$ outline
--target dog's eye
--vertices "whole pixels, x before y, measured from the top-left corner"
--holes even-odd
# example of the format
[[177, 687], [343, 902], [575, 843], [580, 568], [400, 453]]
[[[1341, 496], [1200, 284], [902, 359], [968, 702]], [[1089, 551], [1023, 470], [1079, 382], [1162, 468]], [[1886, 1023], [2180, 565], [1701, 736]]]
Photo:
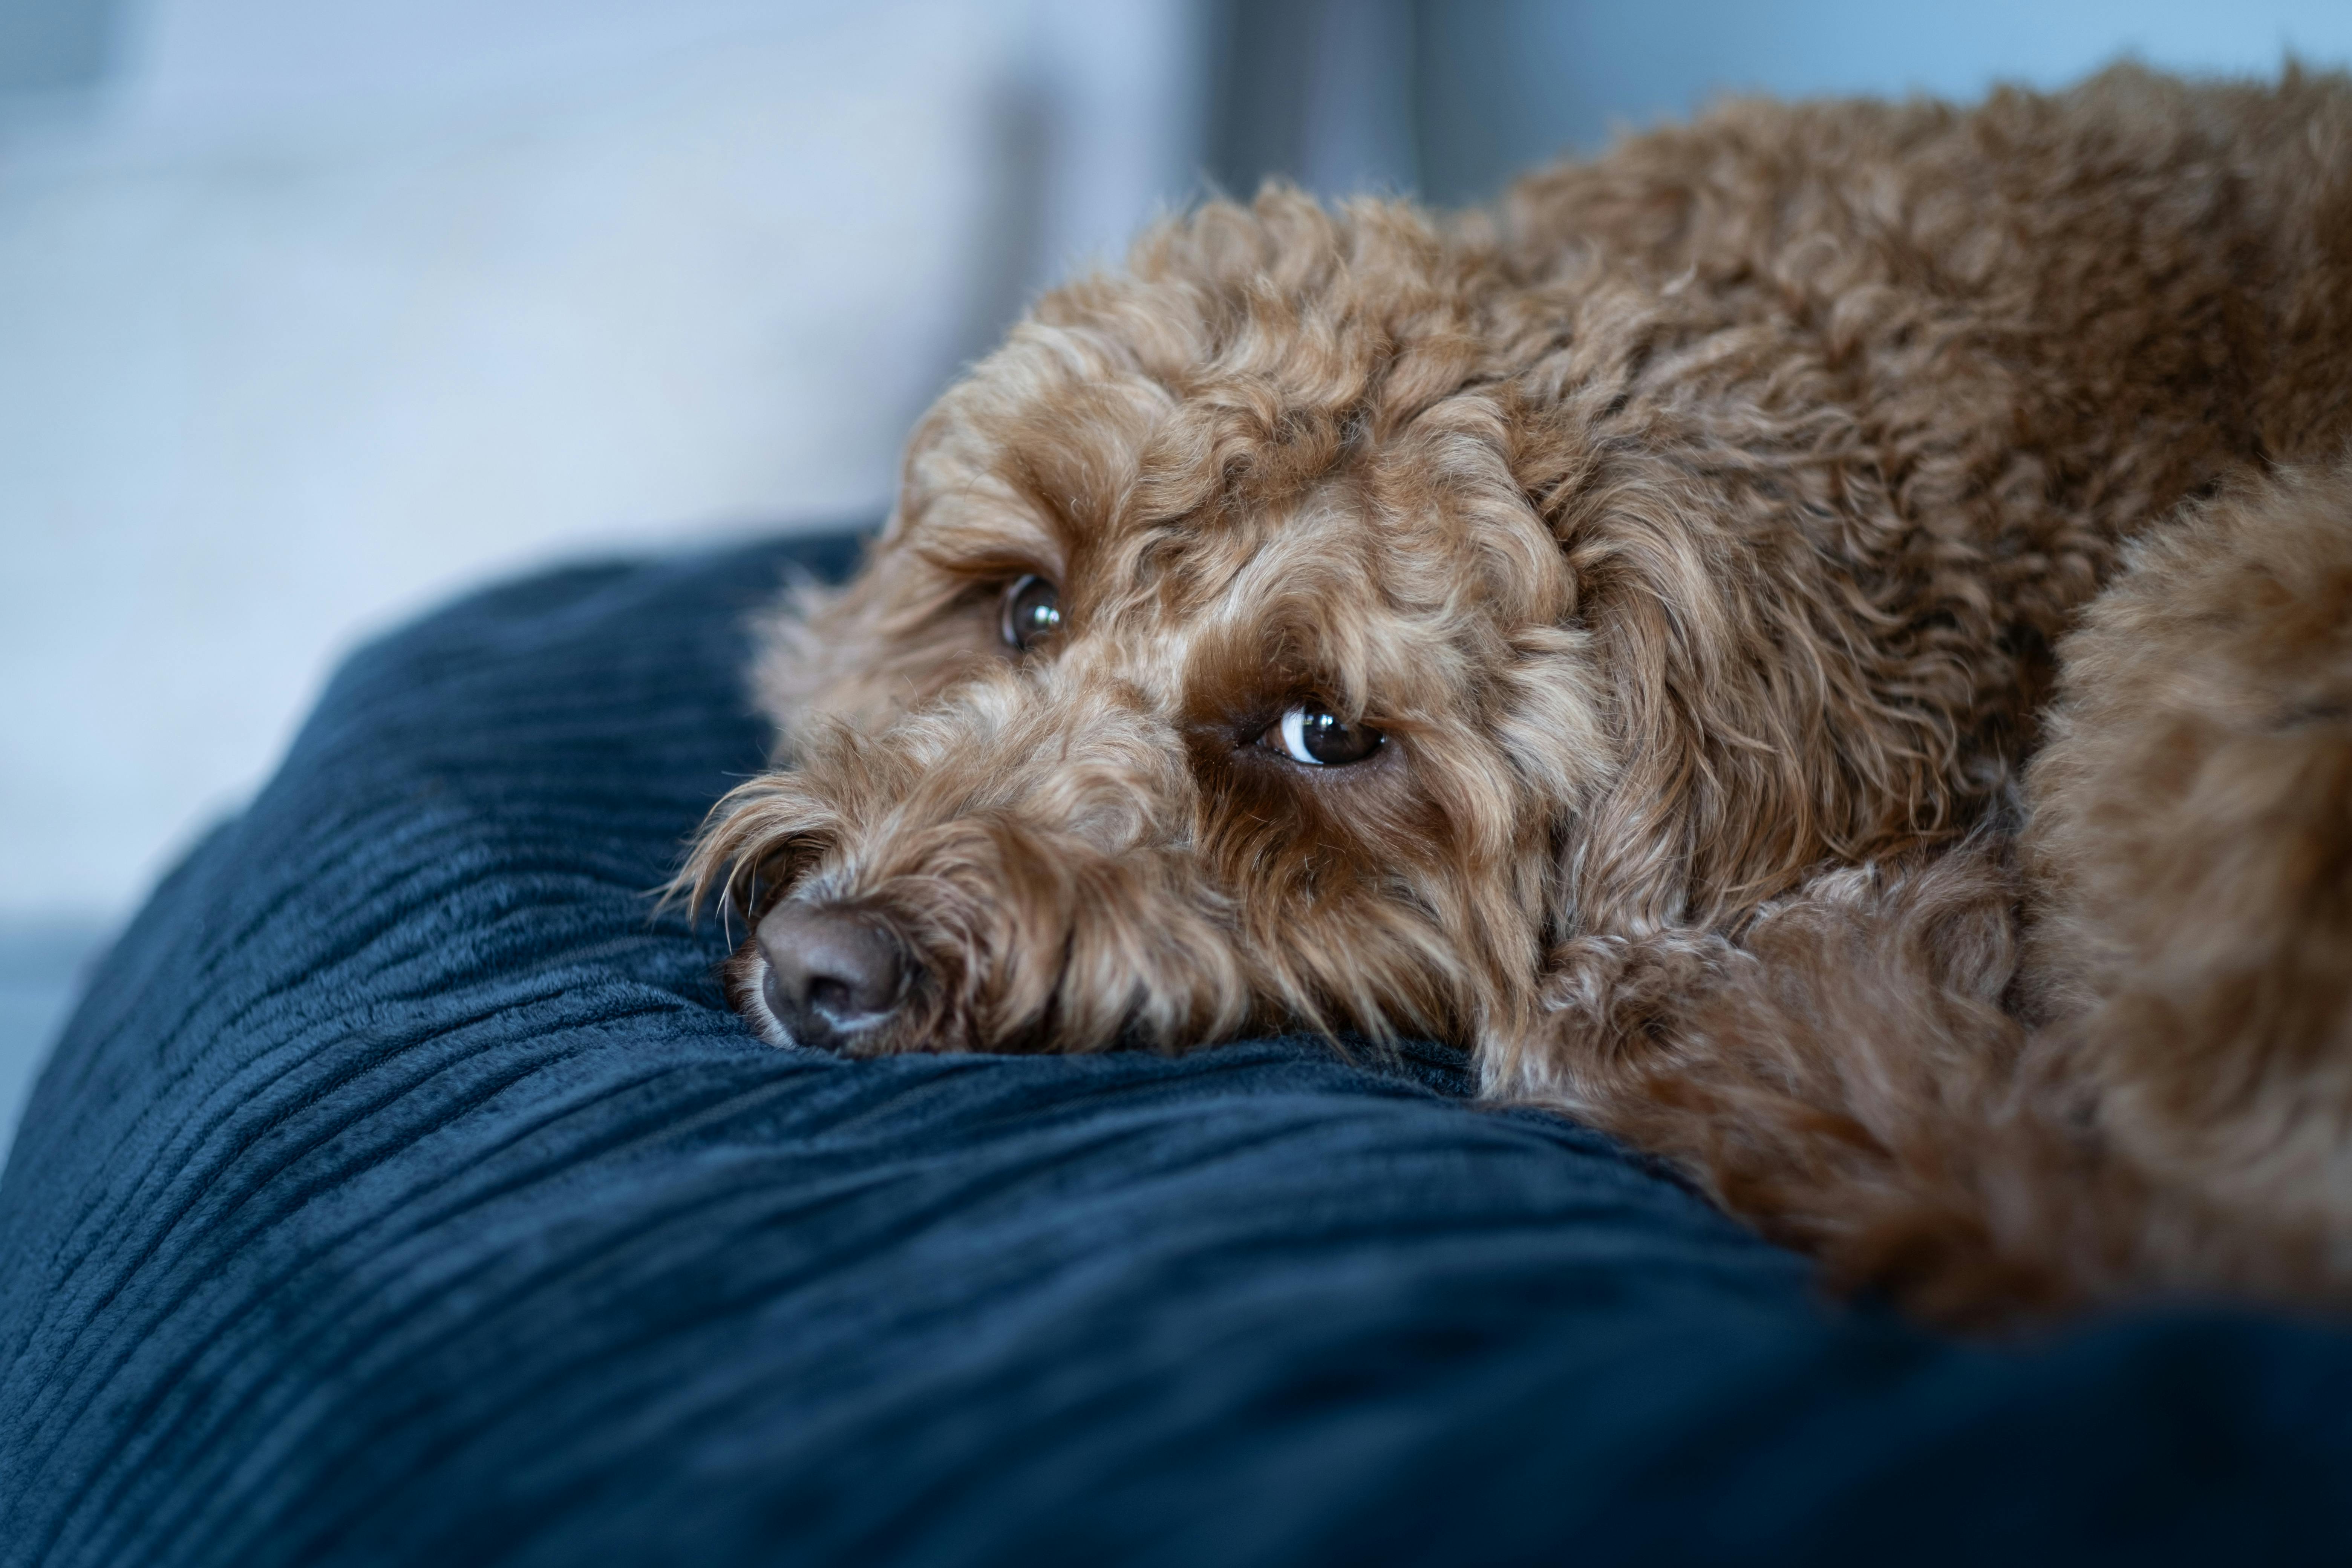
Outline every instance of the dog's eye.
[[1381, 747], [1385, 740], [1381, 731], [1363, 724], [1349, 724], [1319, 702], [1310, 700], [1291, 707], [1266, 734], [1264, 742], [1298, 763], [1317, 766], [1339, 766], [1363, 761]]
[[1062, 619], [1055, 585], [1034, 573], [1019, 578], [1005, 591], [1000, 628], [1005, 644], [1017, 650], [1028, 650], [1059, 630]]

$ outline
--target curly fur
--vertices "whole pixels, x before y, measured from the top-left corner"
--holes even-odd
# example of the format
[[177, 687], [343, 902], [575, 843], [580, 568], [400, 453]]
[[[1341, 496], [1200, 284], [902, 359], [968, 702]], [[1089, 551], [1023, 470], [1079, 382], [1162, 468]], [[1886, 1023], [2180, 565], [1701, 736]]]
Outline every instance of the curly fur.
[[[897, 510], [855, 583], [780, 615], [757, 678], [791, 760], [720, 803], [680, 887], [852, 908], [886, 922], [920, 960], [914, 995], [861, 1049], [1184, 1047], [1281, 1024], [1468, 1045], [1492, 1094], [1563, 1106], [1674, 1160], [1728, 1207], [1932, 1316], [1969, 1320], [2165, 1288], [2335, 1297], [2352, 1269], [2352, 82], [2291, 70], [2274, 86], [2193, 86], [2125, 68], [2054, 97], [2001, 90], [1980, 105], [1741, 102], [1525, 180], [1499, 209], [1443, 219], [1390, 201], [1326, 209], [1287, 188], [1202, 208], [1145, 235], [1124, 270], [1056, 289], [917, 428]], [[1301, 696], [1380, 727], [1392, 742], [1355, 767], [1302, 769], [1253, 742]], [[996, 634], [1004, 584], [1032, 572], [1060, 584], [1065, 630], [1024, 657]]]

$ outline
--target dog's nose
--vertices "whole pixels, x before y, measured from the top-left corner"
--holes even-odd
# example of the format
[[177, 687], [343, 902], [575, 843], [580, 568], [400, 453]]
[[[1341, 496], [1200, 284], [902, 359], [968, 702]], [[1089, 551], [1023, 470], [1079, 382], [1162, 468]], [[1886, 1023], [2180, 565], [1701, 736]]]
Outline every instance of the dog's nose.
[[904, 948], [894, 931], [877, 918], [857, 911], [785, 901], [761, 917], [755, 936], [767, 966], [762, 1000], [796, 1045], [835, 1050], [888, 1017], [903, 999], [908, 971]]

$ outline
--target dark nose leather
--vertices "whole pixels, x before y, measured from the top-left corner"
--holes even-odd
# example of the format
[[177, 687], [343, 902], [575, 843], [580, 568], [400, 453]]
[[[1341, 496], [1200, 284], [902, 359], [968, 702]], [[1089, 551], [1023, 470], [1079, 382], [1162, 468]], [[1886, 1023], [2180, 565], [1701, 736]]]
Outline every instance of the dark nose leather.
[[767, 966], [761, 999], [796, 1044], [817, 1048], [839, 1048], [885, 1020], [898, 1008], [906, 992], [908, 969], [904, 946], [887, 925], [873, 916], [850, 910], [785, 901], [765, 914], [756, 928], [756, 939]]

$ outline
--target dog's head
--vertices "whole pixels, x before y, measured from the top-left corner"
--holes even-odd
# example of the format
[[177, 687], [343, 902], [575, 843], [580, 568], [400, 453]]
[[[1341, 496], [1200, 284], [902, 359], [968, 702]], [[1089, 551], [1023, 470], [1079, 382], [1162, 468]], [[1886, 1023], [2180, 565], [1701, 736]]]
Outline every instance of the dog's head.
[[1693, 506], [1640, 441], [1639, 345], [1596, 331], [1573, 343], [1559, 306], [1510, 274], [1493, 245], [1442, 236], [1407, 207], [1362, 203], [1340, 216], [1278, 191], [1246, 210], [1217, 204], [1146, 237], [1126, 272], [1059, 289], [925, 419], [910, 443], [899, 506], [855, 583], [786, 621], [762, 676], [786, 729], [791, 765], [739, 788], [714, 812], [682, 881], [728, 889], [757, 932], [735, 963], [736, 1000], [768, 1036], [861, 1050], [1176, 1046], [1281, 1024], [1474, 1042], [1518, 1039], [1542, 1008], [1548, 952], [1580, 931], [1662, 925], [1763, 890], [1818, 851], [1818, 835], [1762, 820], [1804, 821], [1816, 741], [1738, 727], [1743, 709], [1697, 701], [1737, 629]]

